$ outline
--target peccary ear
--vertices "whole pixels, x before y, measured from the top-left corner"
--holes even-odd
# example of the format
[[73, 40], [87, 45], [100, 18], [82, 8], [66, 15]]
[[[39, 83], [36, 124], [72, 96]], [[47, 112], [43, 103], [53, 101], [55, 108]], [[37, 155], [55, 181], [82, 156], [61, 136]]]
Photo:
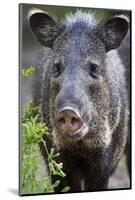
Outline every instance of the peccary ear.
[[30, 10], [28, 14], [28, 18], [32, 31], [36, 37], [40, 44], [45, 45], [43, 46], [50, 47], [50, 49], [53, 45], [54, 40], [55, 40], [62, 31], [63, 29], [62, 25], [55, 19], [47, 13], [41, 10]]
[[101, 38], [103, 41], [105, 45], [106, 51], [107, 51], [118, 48], [124, 38], [125, 37], [128, 30], [128, 18], [126, 16], [120, 15], [121, 16], [116, 16], [111, 18], [103, 24], [102, 29], [101, 33], [100, 31], [101, 37]]

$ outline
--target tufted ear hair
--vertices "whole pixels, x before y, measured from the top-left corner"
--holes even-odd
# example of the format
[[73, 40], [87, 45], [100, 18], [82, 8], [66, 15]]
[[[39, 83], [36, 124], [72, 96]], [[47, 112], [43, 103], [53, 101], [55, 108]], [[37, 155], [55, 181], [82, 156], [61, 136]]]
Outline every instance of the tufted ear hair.
[[115, 16], [106, 21], [102, 26], [100, 32], [99, 30], [99, 35], [101, 39], [105, 45], [105, 47], [106, 51], [107, 51], [118, 48], [120, 45], [122, 41], [126, 35], [128, 30], [128, 22], [129, 22], [127, 17], [123, 15], [119, 15], [121, 16]]
[[50, 15], [48, 13], [41, 10], [35, 9], [33, 11], [33, 9], [28, 12], [28, 18], [30, 26], [32, 31], [36, 37], [40, 44], [44, 45], [44, 46], [52, 48], [54, 41], [60, 34], [64, 28], [61, 24], [61, 23], [56, 20], [58, 19], [56, 19]]

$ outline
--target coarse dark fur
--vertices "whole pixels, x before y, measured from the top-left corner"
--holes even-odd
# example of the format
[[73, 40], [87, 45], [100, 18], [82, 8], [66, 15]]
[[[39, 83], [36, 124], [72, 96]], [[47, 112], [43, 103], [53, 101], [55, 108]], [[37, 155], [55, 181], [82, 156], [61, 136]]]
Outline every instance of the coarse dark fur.
[[[72, 191], [91, 191], [108, 189], [107, 188], [109, 178], [121, 157], [126, 146], [128, 130], [128, 114], [129, 116], [128, 102], [124, 64], [121, 59], [116, 49], [119, 47], [128, 30], [128, 21], [126, 17], [122, 16], [116, 16], [103, 23], [98, 22], [92, 14], [79, 11], [73, 15], [71, 13], [64, 21], [59, 21], [45, 12], [36, 10], [29, 13], [29, 17], [30, 25], [32, 30], [41, 44], [48, 48], [43, 48], [38, 68], [39, 73], [36, 77], [34, 85], [34, 101], [36, 105], [41, 105], [42, 109], [42, 121], [45, 121], [52, 131], [48, 139], [48, 146], [53, 145], [60, 153], [59, 161], [63, 162], [64, 170], [67, 176], [61, 181], [61, 185], [57, 188], [57, 192], [60, 192], [64, 185], [68, 185]], [[56, 113], [65, 106], [70, 106], [78, 110], [83, 120], [87, 123], [89, 130], [87, 134], [78, 138], [72, 138], [60, 131], [55, 120]], [[98, 72], [95, 77], [89, 74], [89, 69], [92, 62], [98, 66]], [[53, 69], [55, 63], [61, 64], [61, 72], [59, 76], [55, 76]], [[46, 157], [44, 149], [41, 143], [42, 154]]]
[[[129, 105], [128, 103], [129, 109], [130, 111], [131, 104], [130, 106], [131, 98], [131, 52], [130, 47], [131, 41], [130, 34], [131, 36], [130, 32], [130, 28], [129, 26], [129, 30], [124, 40], [121, 45], [118, 49], [118, 52], [123, 64], [125, 69], [126, 81], [126, 87], [128, 95], [128, 99]], [[127, 164], [129, 176], [129, 177], [131, 181], [131, 113], [129, 113], [128, 128], [128, 137], [125, 151]]]

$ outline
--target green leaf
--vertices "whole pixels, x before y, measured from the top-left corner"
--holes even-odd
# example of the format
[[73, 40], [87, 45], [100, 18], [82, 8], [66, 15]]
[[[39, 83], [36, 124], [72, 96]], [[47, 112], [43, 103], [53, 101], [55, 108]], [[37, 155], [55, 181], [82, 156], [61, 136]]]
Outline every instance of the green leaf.
[[60, 191], [62, 192], [68, 192], [70, 189], [71, 188], [67, 186]]
[[33, 66], [29, 67], [25, 69], [22, 70], [22, 76], [24, 77], [28, 77], [34, 73], [36, 69], [34, 68], [36, 67], [31, 67]]
[[53, 186], [54, 188], [58, 187], [59, 183], [60, 185], [60, 180], [57, 180]]

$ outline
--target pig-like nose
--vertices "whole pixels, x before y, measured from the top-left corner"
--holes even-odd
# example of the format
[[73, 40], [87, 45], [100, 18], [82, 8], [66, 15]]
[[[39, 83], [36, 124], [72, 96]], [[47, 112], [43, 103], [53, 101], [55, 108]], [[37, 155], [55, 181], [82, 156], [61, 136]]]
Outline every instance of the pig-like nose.
[[83, 123], [82, 119], [81, 118], [77, 112], [75, 110], [71, 109], [64, 109], [62, 110], [58, 113], [57, 120], [58, 125], [60, 129], [66, 133], [70, 133], [70, 134], [74, 133], [82, 127]]

